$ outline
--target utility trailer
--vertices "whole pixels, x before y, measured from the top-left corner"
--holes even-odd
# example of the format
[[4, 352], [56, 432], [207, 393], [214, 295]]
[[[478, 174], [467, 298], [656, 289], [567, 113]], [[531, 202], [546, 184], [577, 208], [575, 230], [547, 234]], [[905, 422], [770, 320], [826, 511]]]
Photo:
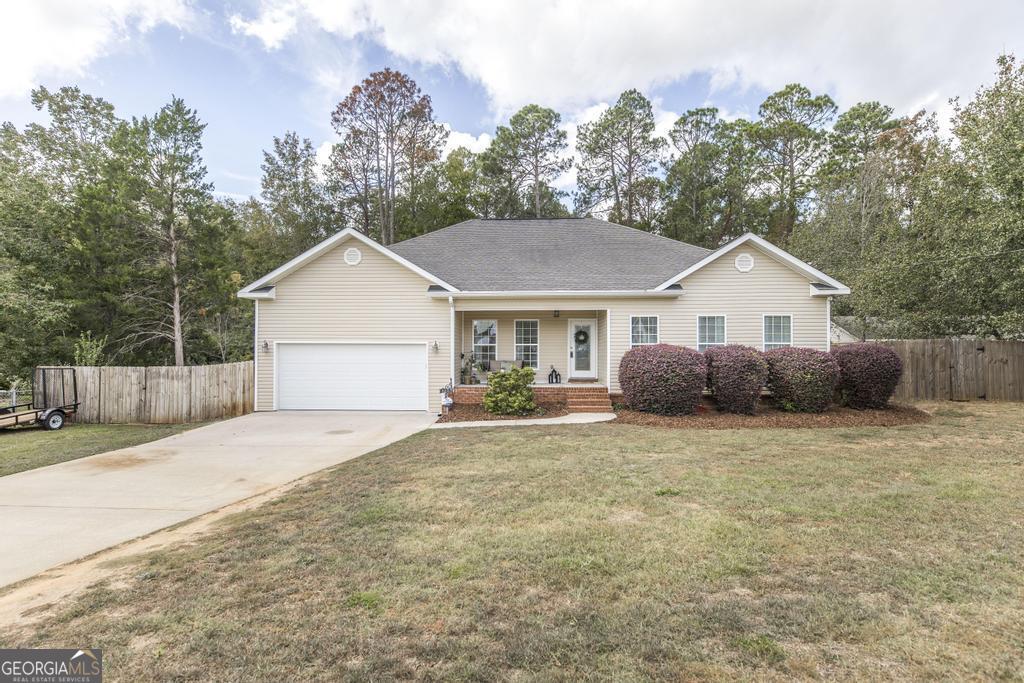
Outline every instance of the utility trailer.
[[0, 428], [37, 424], [48, 430], [57, 430], [64, 426], [67, 416], [74, 414], [79, 406], [75, 369], [71, 367], [37, 367], [33, 390], [33, 402], [4, 407], [0, 407]]

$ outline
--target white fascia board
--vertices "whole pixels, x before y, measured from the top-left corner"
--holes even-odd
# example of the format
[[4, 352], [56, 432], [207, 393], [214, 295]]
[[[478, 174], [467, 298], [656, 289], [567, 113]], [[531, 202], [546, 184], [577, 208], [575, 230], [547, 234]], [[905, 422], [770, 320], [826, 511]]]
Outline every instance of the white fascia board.
[[242, 298], [251, 298], [252, 291], [261, 287], [273, 284], [331, 248], [340, 241], [351, 237], [420, 275], [429, 281], [451, 292], [457, 292], [458, 289], [409, 261], [372, 239], [352, 228], [346, 228], [311, 248], [263, 277], [240, 290], [237, 295]]
[[751, 233], [747, 233], [742, 236], [718, 249], [680, 273], [661, 284], [655, 289], [663, 290], [744, 244], [751, 242], [790, 267], [811, 279], [823, 282], [837, 288], [830, 294], [849, 294], [848, 287], [764, 239]]
[[264, 292], [256, 292], [246, 291], [246, 289], [240, 290], [236, 295], [240, 298], [255, 300], [271, 300], [275, 299], [276, 288], [271, 288], [270, 291]]
[[824, 290], [815, 288], [812, 282], [809, 287], [811, 297], [827, 297], [834, 296], [849, 295], [852, 291], [847, 287], [843, 286], [832, 289], [826, 289]]
[[548, 290], [528, 291], [524, 290], [488, 291], [461, 291], [452, 293], [439, 291], [428, 292], [429, 297], [436, 298], [492, 298], [510, 299], [519, 298], [588, 298], [595, 297], [618, 298], [676, 298], [683, 293], [683, 289], [672, 289], [668, 290]]

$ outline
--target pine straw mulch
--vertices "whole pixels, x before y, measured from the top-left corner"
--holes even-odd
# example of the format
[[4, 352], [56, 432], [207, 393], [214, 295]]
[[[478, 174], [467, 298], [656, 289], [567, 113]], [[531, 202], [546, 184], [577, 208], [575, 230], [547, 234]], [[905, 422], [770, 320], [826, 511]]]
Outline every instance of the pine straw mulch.
[[712, 400], [705, 399], [696, 415], [664, 416], [630, 410], [617, 406], [615, 410], [617, 417], [614, 422], [634, 425], [688, 429], [796, 428], [828, 428], [882, 426], [895, 426], [922, 423], [931, 419], [931, 414], [911, 406], [894, 404], [884, 409], [857, 410], [843, 407], [834, 407], [823, 413], [817, 414], [788, 412], [781, 409], [769, 399], [761, 401], [755, 415], [741, 415], [719, 412]]
[[495, 415], [487, 411], [482, 404], [455, 404], [450, 411], [442, 416], [436, 421], [440, 423], [452, 422], [531, 419], [565, 416], [569, 412], [565, 403], [544, 403], [538, 405], [537, 412], [523, 416], [509, 415]]

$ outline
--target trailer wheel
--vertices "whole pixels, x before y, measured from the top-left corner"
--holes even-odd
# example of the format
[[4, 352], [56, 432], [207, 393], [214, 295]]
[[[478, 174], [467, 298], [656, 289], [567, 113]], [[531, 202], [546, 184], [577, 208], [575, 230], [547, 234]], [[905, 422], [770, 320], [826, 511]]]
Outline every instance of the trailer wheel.
[[65, 425], [65, 414], [61, 411], [57, 410], [46, 416], [43, 422], [44, 428], [48, 430], [59, 430]]

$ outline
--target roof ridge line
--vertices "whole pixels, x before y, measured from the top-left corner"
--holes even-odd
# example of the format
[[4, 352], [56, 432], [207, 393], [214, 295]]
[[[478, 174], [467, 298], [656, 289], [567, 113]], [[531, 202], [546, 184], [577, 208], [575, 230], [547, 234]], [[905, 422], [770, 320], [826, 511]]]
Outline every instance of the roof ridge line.
[[435, 230], [426, 232], [389, 245], [389, 248], [392, 247], [408, 243], [458, 226], [476, 220], [483, 220], [478, 218], [471, 218]]
[[710, 253], [716, 250], [710, 249], [672, 238], [669, 238], [663, 235], [610, 221], [588, 217], [592, 219], [641, 233], [669, 241], [675, 244], [682, 244], [692, 248], [704, 250]]

